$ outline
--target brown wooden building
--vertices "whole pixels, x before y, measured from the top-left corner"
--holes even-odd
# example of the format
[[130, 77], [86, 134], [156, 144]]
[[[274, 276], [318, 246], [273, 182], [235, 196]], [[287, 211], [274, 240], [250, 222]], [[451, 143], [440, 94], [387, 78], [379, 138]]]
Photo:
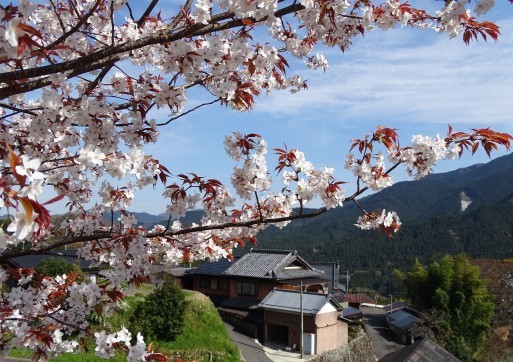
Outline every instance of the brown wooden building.
[[218, 307], [246, 310], [256, 309], [258, 304], [274, 289], [299, 290], [301, 282], [306, 291], [317, 293], [327, 294], [330, 282], [322, 271], [315, 269], [294, 251], [284, 250], [254, 250], [231, 263], [228, 259], [205, 263], [197, 268], [186, 272], [192, 279], [192, 289], [208, 295]]

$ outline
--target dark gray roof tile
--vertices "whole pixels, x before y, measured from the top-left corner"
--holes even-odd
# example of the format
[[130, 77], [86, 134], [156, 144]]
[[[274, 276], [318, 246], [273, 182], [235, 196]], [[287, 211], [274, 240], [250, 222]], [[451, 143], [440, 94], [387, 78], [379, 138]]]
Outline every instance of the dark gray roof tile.
[[261, 250], [251, 250], [251, 252], [246, 254], [224, 271], [224, 275], [271, 279], [290, 279], [310, 277], [318, 277], [323, 276], [323, 272], [315, 269], [297, 254], [297, 251], [283, 250], [269, 250], [263, 249]]
[[191, 269], [186, 272], [187, 274], [210, 275], [222, 275], [225, 270], [229, 268], [232, 264], [231, 260], [225, 259], [221, 259], [217, 261], [209, 261], [202, 264], [195, 269]]
[[458, 362], [460, 360], [444, 349], [440, 346], [428, 339], [422, 339], [413, 344], [391, 353], [383, 357], [380, 362], [441, 362]]
[[[296, 291], [282, 290], [274, 290], [266, 296], [258, 306], [264, 309], [281, 310], [281, 311], [293, 313], [300, 313], [301, 303], [301, 293]], [[339, 310], [342, 310], [341, 305], [334, 299], [331, 296], [317, 293], [302, 293], [302, 301], [303, 313], [310, 315], [317, 315], [320, 310], [328, 303], [330, 303]]]

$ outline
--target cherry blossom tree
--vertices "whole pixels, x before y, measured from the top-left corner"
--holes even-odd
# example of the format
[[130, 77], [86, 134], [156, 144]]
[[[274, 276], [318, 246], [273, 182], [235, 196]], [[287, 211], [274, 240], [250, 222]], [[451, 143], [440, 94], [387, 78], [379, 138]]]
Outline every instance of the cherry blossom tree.
[[[368, 190], [380, 190], [393, 184], [391, 173], [402, 165], [414, 179], [426, 176], [438, 160], [455, 158], [467, 151], [473, 153], [481, 146], [489, 154], [500, 146], [509, 149], [512, 136], [488, 129], [474, 129], [468, 132], [449, 131], [445, 137], [415, 136], [408, 147], [402, 147], [395, 129], [382, 127], [354, 142], [345, 163], [354, 175], [357, 189], [347, 196], [330, 167], [315, 168], [298, 149], [276, 148], [273, 166], [284, 184], [281, 190], [271, 190], [271, 171], [267, 165], [267, 144], [259, 135], [232, 133], [225, 140], [226, 153], [236, 162], [231, 187], [187, 171], [171, 170], [143, 151], [146, 144], [157, 142], [160, 129], [198, 108], [217, 103], [240, 112], [251, 109], [258, 94], [282, 90], [298, 93], [308, 86], [299, 75], [286, 75], [292, 57], [315, 69], [326, 70], [329, 62], [316, 50], [334, 46], [343, 52], [351, 50], [352, 40], [374, 30], [418, 28], [462, 38], [466, 44], [478, 39], [499, 39], [499, 26], [480, 18], [496, 3], [492, 0], [429, 1], [426, 9], [415, 8], [407, 2], [359, 0], [278, 0], [187, 0], [168, 18], [158, 10], [159, 0], [152, 0], [145, 9], [129, 0], [21, 0], [16, 3], [0, 5], [0, 170], [0, 212], [12, 218], [6, 230], [0, 229], [0, 260], [4, 262], [11, 257], [45, 252], [74, 243], [80, 243], [79, 255], [98, 265], [104, 262], [112, 270], [108, 281], [97, 284], [84, 282], [74, 273], [53, 278], [38, 276], [30, 269], [1, 269], [0, 280], [14, 279], [18, 284], [2, 294], [0, 309], [2, 351], [16, 345], [33, 349], [36, 358], [47, 359], [60, 352], [79, 350], [79, 336], [95, 334], [96, 344], [95, 354], [108, 359], [118, 349], [126, 349], [129, 360], [160, 359], [165, 357], [147, 349], [142, 335], [134, 337], [126, 330], [93, 332], [87, 317], [94, 313], [109, 314], [124, 295], [121, 283], [136, 284], [149, 280], [153, 263], [169, 268], [185, 260], [231, 257], [232, 249], [243, 242], [256, 242], [255, 236], [269, 225], [283, 226], [295, 219], [313, 217], [349, 201], [358, 204], [358, 198]], [[136, 218], [128, 212], [136, 190], [163, 183], [169, 221], [150, 230], [138, 227]], [[390, 236], [400, 228], [399, 216], [391, 210], [362, 210], [362, 215], [355, 224], [362, 229], [378, 229]], [[48, 204], [65, 203], [70, 215], [55, 231]], [[199, 224], [184, 225], [176, 220], [198, 206], [205, 211]], [[193, 89], [203, 89], [206, 96], [203, 104], [187, 108], [188, 93]], [[318, 199], [324, 207], [312, 213], [305, 212], [305, 206]], [[164, 108], [173, 114], [169, 119], [154, 119], [155, 111]], [[58, 195], [50, 200], [42, 200], [44, 190], [51, 189]], [[122, 212], [119, 220], [113, 220], [114, 211]], [[173, 5], [167, 2], [159, 5], [169, 10]]]

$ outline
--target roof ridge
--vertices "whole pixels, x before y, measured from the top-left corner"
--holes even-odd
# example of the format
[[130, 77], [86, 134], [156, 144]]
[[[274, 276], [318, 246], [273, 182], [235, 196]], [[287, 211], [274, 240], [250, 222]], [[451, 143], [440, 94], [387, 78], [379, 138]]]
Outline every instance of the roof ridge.
[[250, 253], [260, 253], [279, 254], [288, 254], [293, 253], [291, 254], [297, 255], [297, 250], [277, 249], [252, 249], [251, 248]]

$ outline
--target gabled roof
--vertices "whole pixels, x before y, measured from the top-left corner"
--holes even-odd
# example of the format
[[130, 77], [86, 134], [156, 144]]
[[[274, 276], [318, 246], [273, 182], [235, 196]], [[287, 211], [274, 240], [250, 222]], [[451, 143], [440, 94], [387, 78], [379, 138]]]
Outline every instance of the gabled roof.
[[234, 263], [227, 269], [223, 273], [222, 275], [251, 277], [256, 278], [273, 279], [277, 280], [284, 279], [290, 279], [316, 277], [320, 277], [324, 275], [322, 271], [316, 270], [298, 255], [297, 251], [283, 250], [267, 250], [263, 249], [259, 250], [253, 249], [247, 254], [246, 254]]
[[341, 311], [343, 310], [342, 306], [333, 298], [329, 295], [314, 293], [302, 293], [302, 303], [301, 301], [301, 293], [297, 291], [283, 290], [274, 290], [267, 295], [258, 306], [265, 309], [275, 310], [292, 313], [300, 313], [302, 304], [303, 313], [309, 315], [317, 315], [326, 304], [331, 304], [336, 310]]
[[418, 341], [413, 344], [391, 353], [383, 357], [379, 362], [458, 362], [460, 360], [444, 349], [430, 340], [425, 338], [419, 341]]

